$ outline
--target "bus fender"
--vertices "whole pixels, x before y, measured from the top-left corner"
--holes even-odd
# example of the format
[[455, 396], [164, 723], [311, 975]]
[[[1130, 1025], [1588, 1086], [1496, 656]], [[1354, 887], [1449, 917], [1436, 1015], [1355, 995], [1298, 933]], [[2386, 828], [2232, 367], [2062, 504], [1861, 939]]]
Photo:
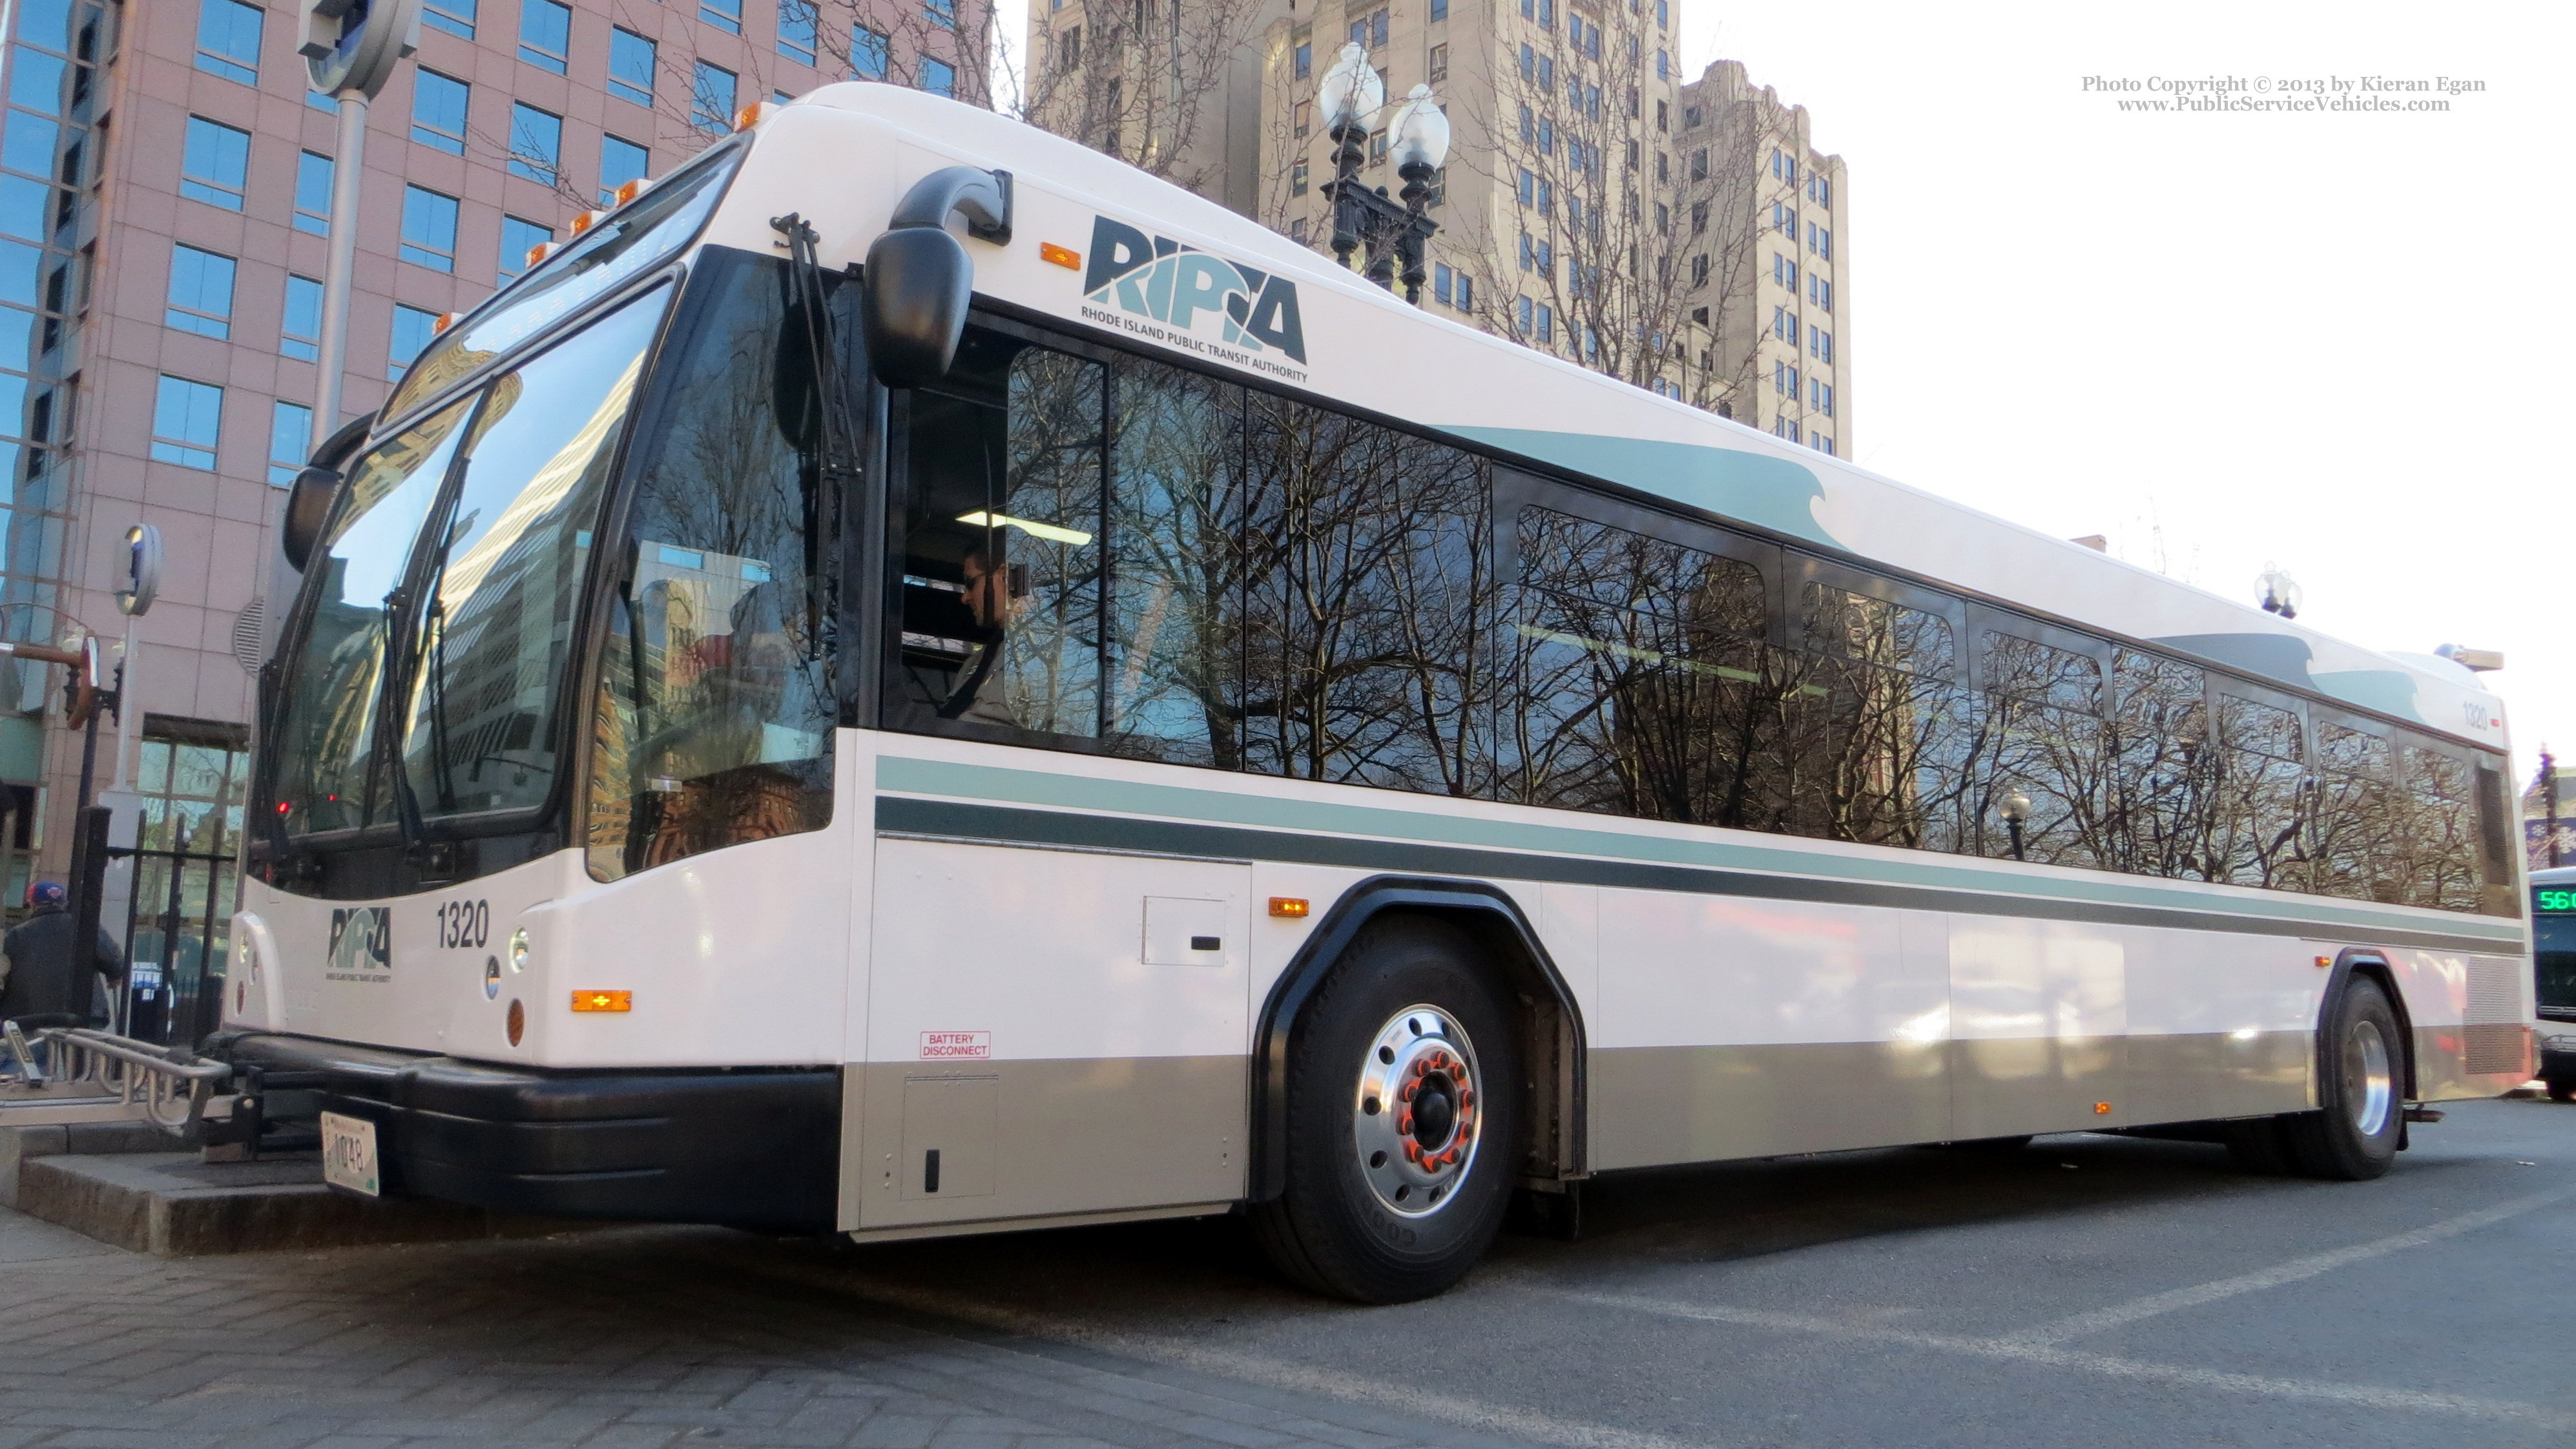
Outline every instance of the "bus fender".
[[[2382, 949], [2366, 947], [2347, 947], [2339, 951], [2333, 961], [2328, 980], [2319, 998], [2318, 1021], [2315, 1030], [2320, 1044], [2315, 1055], [2315, 1070], [2324, 1070], [2322, 1038], [2325, 1010], [2337, 1000], [2351, 978], [2358, 974], [2373, 979], [2387, 996], [2398, 1020], [2402, 1058], [2401, 1098], [2415, 1101], [2418, 1095], [2415, 1030], [2409, 1005], [2396, 979], [2393, 966]], [[2312, 1093], [2318, 1089], [2312, 1077]]]
[[1380, 875], [1360, 882], [1333, 903], [1269, 992], [1255, 1025], [1250, 1084], [1251, 1136], [1247, 1201], [1275, 1201], [1285, 1189], [1288, 1061], [1302, 1011], [1364, 927], [1380, 914], [1392, 911], [1440, 917], [1471, 932], [1522, 1002], [1535, 1137], [1521, 1176], [1559, 1182], [1583, 1176], [1586, 1150], [1586, 1037], [1580, 1008], [1519, 905], [1496, 886], [1476, 881]]

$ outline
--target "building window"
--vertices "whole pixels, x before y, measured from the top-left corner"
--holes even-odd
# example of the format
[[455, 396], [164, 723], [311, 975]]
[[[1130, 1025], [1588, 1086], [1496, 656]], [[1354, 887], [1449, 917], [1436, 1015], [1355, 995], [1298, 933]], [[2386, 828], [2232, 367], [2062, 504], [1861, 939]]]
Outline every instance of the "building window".
[[250, 137], [247, 132], [191, 115], [187, 126], [180, 193], [184, 197], [239, 212], [244, 209], [243, 197]]
[[414, 185], [406, 187], [401, 229], [400, 256], [402, 260], [443, 272], [453, 273], [458, 214], [457, 199]]
[[1709, 217], [1709, 203], [1705, 201], [1694, 202], [1691, 211], [1691, 234], [1696, 235], [1705, 234]]
[[1693, 255], [1690, 269], [1691, 277], [1691, 286], [1695, 288], [1706, 285], [1710, 272], [1710, 259], [1706, 253]]
[[1691, 157], [1690, 180], [1695, 181], [1705, 181], [1708, 176], [1708, 152], [1705, 148], [1693, 152]]
[[1473, 278], [1462, 271], [1456, 274], [1454, 307], [1459, 311], [1473, 313], [1474, 307]]
[[[1428, 78], [1433, 81], [1446, 80], [1448, 73], [1448, 59], [1449, 47], [1444, 43], [1432, 47], [1429, 53], [1428, 68]], [[1441, 18], [1445, 18], [1445, 12]]]
[[700, 129], [721, 136], [729, 131], [735, 107], [737, 77], [733, 72], [700, 60], [695, 63], [694, 75], [692, 121]]
[[416, 82], [410, 139], [454, 155], [464, 155], [470, 91], [467, 83], [424, 68], [415, 70]]
[[1669, 29], [1669, 0], [1656, 0], [1657, 28]]
[[509, 169], [510, 174], [551, 186], [559, 181], [562, 122], [560, 117], [523, 103], [513, 103]]
[[279, 352], [286, 357], [309, 362], [317, 361], [324, 289], [323, 282], [291, 273], [287, 278]]
[[1833, 309], [1833, 284], [1829, 281], [1811, 276], [1809, 280], [1810, 299], [1824, 312], [1831, 313]]
[[173, 250], [166, 296], [165, 326], [219, 339], [228, 338], [236, 270], [235, 259], [179, 244]]
[[1364, 18], [1350, 23], [1348, 39], [1370, 50], [1381, 49], [1387, 45], [1389, 36], [1389, 11], [1383, 7]]
[[1825, 416], [1832, 416], [1834, 412], [1834, 390], [1831, 385], [1817, 379], [1810, 378], [1809, 382], [1812, 405]]
[[887, 79], [890, 66], [890, 39], [888, 35], [862, 26], [854, 29], [851, 53], [854, 79], [880, 81]]
[[268, 482], [277, 486], [291, 486], [310, 455], [313, 411], [311, 407], [277, 399], [274, 403], [269, 448]]
[[1829, 456], [1835, 455], [1835, 446], [1832, 437], [1819, 433], [1813, 435], [1813, 447]]
[[216, 467], [223, 393], [222, 387], [166, 375], [159, 377], [150, 449], [152, 459], [210, 471]]
[[1309, 222], [1307, 218], [1300, 217], [1293, 220], [1291, 224], [1290, 232], [1291, 240], [1303, 246], [1308, 240], [1308, 232]]
[[656, 41], [623, 29], [612, 27], [607, 87], [610, 97], [648, 108], [652, 104], [657, 62]]
[[1312, 101], [1298, 101], [1293, 106], [1292, 113], [1294, 138], [1302, 139], [1310, 134], [1312, 123]]
[[627, 181], [642, 179], [649, 175], [649, 148], [612, 135], [603, 135], [600, 170], [600, 198], [602, 206], [613, 204], [615, 191]]
[[1079, 24], [1068, 27], [1056, 37], [1056, 70], [1058, 74], [1070, 73], [1080, 66], [1082, 29]]
[[554, 239], [551, 228], [513, 216], [504, 214], [501, 225], [501, 243], [498, 273], [500, 281], [504, 283], [522, 274], [528, 266], [528, 254], [537, 246], [549, 243]]
[[699, 13], [701, 20], [727, 33], [739, 35], [741, 31], [741, 0], [699, 0]]
[[1433, 291], [1435, 300], [1445, 305], [1451, 304], [1453, 295], [1453, 273], [1451, 267], [1445, 264], [1435, 264], [1433, 271]]
[[1433, 22], [1445, 21], [1449, 15], [1449, 5], [1448, 0], [1431, 0], [1429, 15]]
[[1818, 360], [1830, 365], [1834, 360], [1833, 335], [1819, 327], [1812, 326], [1808, 328], [1810, 354]]
[[955, 96], [955, 70], [949, 63], [924, 56], [920, 61], [920, 89], [928, 93], [951, 98]]
[[1290, 181], [1292, 196], [1302, 196], [1307, 194], [1309, 189], [1309, 163], [1302, 161], [1292, 164]]
[[1670, 231], [1670, 213], [1668, 205], [1662, 202], [1656, 202], [1654, 208], [1654, 231], [1660, 235], [1668, 235]]
[[478, 16], [479, 0], [426, 0], [423, 19], [429, 25], [469, 40], [475, 39], [475, 27]]
[[1830, 260], [1832, 256], [1832, 237], [1830, 229], [1821, 227], [1810, 221], [1808, 225], [1808, 240], [1809, 250], [1825, 260]]
[[777, 42], [780, 54], [809, 67], [816, 65], [819, 26], [815, 0], [779, 0]]
[[1656, 72], [1658, 80], [1667, 80], [1671, 79], [1669, 53], [1665, 49], [1659, 48], [1656, 53]]
[[1656, 179], [1659, 184], [1669, 184], [1669, 154], [1658, 151], [1656, 161]]
[[1541, 345], [1552, 345], [1554, 341], [1554, 309], [1548, 304], [1539, 304], [1536, 308], [1536, 336]]
[[569, 7], [558, 0], [522, 0], [519, 59], [559, 75], [568, 74]]
[[956, 20], [954, 0], [922, 0], [924, 16], [935, 27], [954, 31], [956, 27]]
[[307, 151], [300, 153], [295, 187], [293, 224], [297, 230], [328, 236], [334, 163], [330, 157]]
[[246, 85], [257, 86], [257, 71], [264, 15], [260, 8], [234, 0], [201, 0], [195, 59], [196, 68]]
[[413, 361], [436, 335], [436, 314], [396, 303], [393, 310], [388, 375], [390, 380], [399, 381]]
[[1293, 74], [1295, 79], [1306, 79], [1311, 75], [1312, 52], [1311, 33], [1307, 28], [1301, 28], [1293, 33]]

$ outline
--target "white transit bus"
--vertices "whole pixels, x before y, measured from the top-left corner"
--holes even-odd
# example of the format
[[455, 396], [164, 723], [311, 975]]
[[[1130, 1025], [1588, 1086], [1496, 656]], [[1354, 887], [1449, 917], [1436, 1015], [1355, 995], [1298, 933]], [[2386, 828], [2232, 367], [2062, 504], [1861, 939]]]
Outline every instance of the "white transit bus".
[[1412, 308], [1265, 229], [1069, 142], [923, 93], [851, 83], [747, 114], [735, 134], [608, 212], [430, 344], [377, 417], [298, 482], [284, 536], [304, 584], [265, 678], [254, 830], [219, 1054], [312, 1087], [336, 1182], [507, 1209], [894, 1238], [1241, 1211], [1293, 1280], [1362, 1301], [1435, 1293], [1468, 1271], [1515, 1194], [1662, 1164], [2107, 1128], [2205, 1136], [2282, 1170], [2358, 1180], [2386, 1171], [2421, 1102], [2501, 1093], [2533, 1070], [2525, 891], [2507, 820], [2502, 706], [2447, 661], [2374, 654]]

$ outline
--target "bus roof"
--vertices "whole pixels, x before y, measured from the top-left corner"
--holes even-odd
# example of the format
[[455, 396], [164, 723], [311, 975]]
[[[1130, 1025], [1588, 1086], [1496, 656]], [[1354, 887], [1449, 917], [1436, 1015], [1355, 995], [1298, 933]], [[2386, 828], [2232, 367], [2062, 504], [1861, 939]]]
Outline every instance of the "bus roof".
[[767, 117], [707, 240], [770, 253], [770, 216], [800, 210], [819, 228], [826, 265], [858, 261], [907, 187], [943, 164], [1010, 170], [1018, 218], [1008, 246], [969, 242], [979, 295], [1177, 355], [1250, 381], [1312, 393], [2036, 613], [2190, 655], [2217, 667], [2493, 749], [2505, 748], [2505, 708], [2470, 672], [2446, 659], [2371, 650], [1611, 378], [1403, 301], [1273, 230], [1098, 152], [991, 112], [894, 85], [854, 82], [821, 87]]

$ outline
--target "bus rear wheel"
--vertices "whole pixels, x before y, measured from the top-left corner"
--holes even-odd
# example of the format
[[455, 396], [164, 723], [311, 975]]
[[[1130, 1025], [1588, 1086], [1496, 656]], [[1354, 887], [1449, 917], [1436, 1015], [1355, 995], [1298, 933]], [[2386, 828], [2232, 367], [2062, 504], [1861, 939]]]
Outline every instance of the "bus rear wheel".
[[1505, 1006], [1474, 966], [1475, 950], [1463, 934], [1439, 922], [1399, 918], [1369, 925], [1309, 1005], [1289, 1050], [1284, 1193], [1251, 1213], [1257, 1237], [1282, 1274], [1312, 1291], [1365, 1303], [1395, 1303], [1435, 1295], [1460, 1281], [1490, 1244], [1506, 1210], [1519, 1130], [1517, 1037]]
[[2326, 1011], [2319, 1035], [2319, 1110], [2233, 1125], [2230, 1145], [2245, 1166], [2331, 1180], [2361, 1181], [2382, 1176], [2393, 1165], [2403, 1129], [2405, 1048], [2393, 1006], [2377, 981], [2359, 975], [2349, 981]]

